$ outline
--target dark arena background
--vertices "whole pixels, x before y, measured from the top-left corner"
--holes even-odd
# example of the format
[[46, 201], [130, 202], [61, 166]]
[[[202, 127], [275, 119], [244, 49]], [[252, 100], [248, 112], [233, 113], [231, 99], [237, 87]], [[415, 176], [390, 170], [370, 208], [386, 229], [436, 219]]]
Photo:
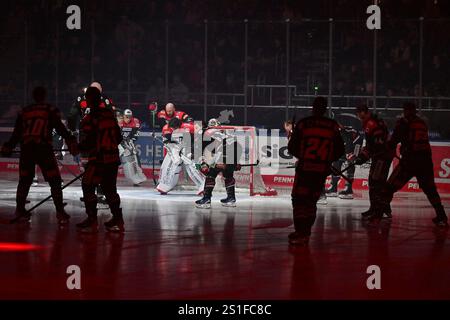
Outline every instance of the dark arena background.
[[[432, 182], [431, 171], [426, 183], [413, 177], [392, 197], [392, 215], [375, 224], [360, 215], [369, 208], [370, 169], [377, 161], [354, 162], [370, 143], [366, 123], [358, 118], [356, 108], [364, 105], [385, 124], [392, 137], [407, 101], [413, 103], [428, 129], [435, 183], [445, 212], [450, 210], [450, 1], [438, 0], [363, 1], [351, 0], [208, 1], [204, 0], [128, 1], [2, 0], [0, 15], [0, 143], [4, 145], [0, 159], [0, 300], [174, 300], [182, 303], [167, 306], [174, 315], [200, 313], [204, 309], [188, 309], [200, 300], [233, 300], [235, 316], [260, 312], [261, 317], [277, 309], [262, 308], [278, 300], [450, 300], [450, 240], [444, 220], [437, 226], [432, 221], [440, 204], [425, 195], [422, 188]], [[71, 216], [70, 223], [61, 224], [61, 215], [56, 216], [50, 189], [39, 166], [27, 197], [26, 211], [16, 210], [16, 192], [19, 181], [25, 181], [23, 165], [40, 155], [45, 165], [54, 155], [42, 156], [39, 148], [25, 152], [27, 122], [15, 122], [24, 107], [34, 103], [32, 90], [42, 85], [47, 91], [47, 103], [60, 109], [62, 121], [80, 141], [83, 136], [82, 122], [89, 116], [84, 110], [91, 105], [85, 91], [94, 82], [100, 83], [103, 102], [114, 109], [123, 134], [140, 132], [132, 139], [125, 137], [121, 145], [127, 153], [117, 173], [117, 190], [121, 199], [124, 227], [109, 233], [102, 224], [111, 218], [112, 205], [98, 196], [98, 232], [81, 232], [78, 224], [86, 218], [86, 208], [80, 175], [87, 171], [80, 158], [69, 153], [70, 146], [55, 131], [51, 137], [56, 163], [63, 180], [64, 211]], [[295, 231], [291, 196], [296, 168], [302, 165], [288, 151], [288, 131], [284, 127], [285, 120], [296, 122], [310, 115], [314, 100], [321, 95], [329, 105], [325, 114], [354, 135], [345, 145], [356, 145], [339, 164], [338, 171], [353, 166], [355, 173], [343, 172], [344, 177], [329, 175], [317, 207], [317, 217], [305, 245], [296, 245], [288, 235]], [[209, 208], [200, 208], [196, 201], [202, 198], [187, 171], [189, 165], [199, 174], [203, 163], [185, 151], [177, 186], [165, 195], [162, 189], [163, 158], [168, 157], [161, 131], [171, 116], [160, 117], [172, 102], [184, 125], [196, 120], [205, 126], [211, 118], [219, 121], [218, 132], [230, 130], [245, 138], [244, 157], [249, 162], [236, 172], [236, 201], [226, 206], [219, 200], [227, 196], [220, 174]], [[6, 147], [16, 124], [25, 128], [10, 153]], [[403, 159], [400, 145], [390, 167], [391, 174]], [[244, 300], [259, 300], [260, 308], [244, 309]], [[73, 109], [80, 113], [75, 128], [69, 128]], [[16, 222], [13, 218], [31, 213], [31, 218]], [[383, 185], [386, 190], [393, 186], [391, 178]], [[109, 174], [104, 166], [100, 179]], [[335, 194], [329, 190], [337, 183]]]

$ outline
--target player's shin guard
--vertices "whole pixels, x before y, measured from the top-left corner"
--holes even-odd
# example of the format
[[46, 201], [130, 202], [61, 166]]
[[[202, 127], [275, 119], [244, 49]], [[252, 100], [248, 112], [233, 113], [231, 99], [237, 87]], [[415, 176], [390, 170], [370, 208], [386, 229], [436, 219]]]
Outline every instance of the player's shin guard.
[[353, 199], [353, 193], [352, 184], [347, 182], [345, 186], [345, 189], [339, 192], [339, 198], [344, 199]]
[[24, 179], [20, 179], [19, 182], [17, 189], [16, 198], [16, 205], [15, 218], [14, 218], [9, 222], [13, 224], [18, 223], [29, 222], [31, 217], [31, 213], [26, 211], [25, 206], [28, 193], [31, 186], [32, 181], [30, 180]]
[[220, 200], [222, 205], [225, 206], [234, 207], [236, 206], [235, 189], [235, 179], [233, 178], [226, 178], [225, 180], [225, 184], [227, 195], [228, 196], [224, 199], [222, 199]]
[[309, 237], [311, 234], [311, 229], [315, 222], [316, 218], [316, 207], [314, 203], [309, 199], [299, 198], [293, 197], [292, 201], [293, 205], [293, 215], [294, 225], [296, 233], [301, 237]]
[[60, 225], [68, 224], [70, 217], [71, 216], [67, 214], [64, 209], [63, 196], [63, 194], [61, 186], [61, 180], [56, 180], [51, 182], [50, 183], [52, 197], [56, 210], [56, 217]]
[[329, 188], [326, 189], [326, 196], [329, 197], [337, 197], [338, 195], [337, 190], [338, 192], [338, 184], [340, 177], [338, 176], [332, 176], [331, 180], [331, 184]]
[[207, 175], [205, 183], [204, 192], [202, 199], [196, 201], [195, 204], [197, 208], [206, 209], [212, 208], [211, 207], [211, 202], [212, 192], [214, 188], [215, 184], [215, 178], [208, 176]]
[[210, 176], [207, 176], [205, 182], [204, 192], [204, 196], [211, 198], [212, 196], [212, 192], [215, 186], [215, 178]]
[[63, 196], [63, 194], [61, 186], [61, 180], [56, 180], [51, 182], [50, 183], [51, 193], [54, 204], [57, 212], [61, 212], [64, 211]]
[[87, 216], [89, 216], [84, 221], [76, 225], [79, 231], [86, 233], [94, 233], [98, 231], [97, 212], [97, 197], [95, 193], [95, 186], [90, 184], [82, 184], [83, 196], [85, 204]]
[[79, 222], [76, 226], [80, 232], [85, 233], [94, 233], [98, 232], [97, 210], [97, 205], [96, 196], [94, 193], [94, 199], [96, 200], [92, 200], [92, 194], [89, 198], [85, 195], [85, 199], [87, 199], [91, 200], [92, 201], [89, 201], [85, 200], [86, 212], [88, 216], [85, 220], [80, 223]]
[[25, 211], [26, 198], [27, 198], [31, 185], [32, 181], [27, 180], [23, 179], [19, 179], [19, 181], [16, 194], [16, 207], [18, 211]]

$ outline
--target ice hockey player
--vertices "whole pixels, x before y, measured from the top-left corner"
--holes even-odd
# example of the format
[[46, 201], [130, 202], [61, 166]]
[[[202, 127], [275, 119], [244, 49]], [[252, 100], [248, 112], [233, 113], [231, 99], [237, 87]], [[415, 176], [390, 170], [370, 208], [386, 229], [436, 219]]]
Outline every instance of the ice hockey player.
[[97, 197], [95, 194], [95, 190], [98, 185], [101, 185], [113, 217], [109, 221], [104, 224], [107, 231], [119, 232], [124, 230], [122, 212], [120, 205], [120, 197], [117, 192], [116, 182], [118, 169], [120, 162], [118, 146], [122, 139], [121, 130], [117, 123], [114, 112], [107, 108], [100, 107], [101, 101], [101, 93], [96, 87], [89, 87], [86, 91], [86, 97], [87, 105], [90, 109], [89, 114], [85, 115], [80, 125], [80, 135], [79, 150], [88, 155], [88, 160], [82, 180], [82, 184], [83, 196], [88, 217], [82, 222], [77, 225], [78, 230], [82, 232], [98, 232], [97, 211]]
[[355, 129], [350, 126], [346, 126], [340, 125], [340, 129], [341, 135], [343, 139], [345, 147], [345, 155], [335, 162], [332, 165], [339, 170], [341, 170], [345, 164], [345, 167], [350, 166], [346, 173], [345, 173], [350, 181], [346, 181], [344, 190], [338, 191], [338, 186], [341, 176], [332, 173], [331, 179], [331, 183], [330, 187], [326, 191], [326, 197], [338, 197], [342, 199], [353, 199], [353, 188], [352, 184], [354, 177], [355, 170], [355, 166], [351, 164], [351, 160], [356, 157], [359, 153], [362, 143], [363, 138], [361, 136]]
[[200, 166], [202, 173], [206, 175], [203, 198], [195, 202], [196, 207], [206, 209], [211, 208], [211, 198], [218, 174], [221, 172], [224, 178], [227, 197], [220, 200], [222, 206], [236, 207], [235, 184], [234, 172], [240, 170], [242, 166], [238, 163], [242, 151], [233, 133], [228, 133], [226, 130], [216, 129], [220, 124], [216, 119], [210, 119], [207, 127], [203, 133], [205, 138], [203, 139], [204, 143], [204, 160]]
[[[355, 164], [360, 165], [366, 162], [370, 159], [371, 163], [369, 174], [369, 195], [370, 205], [369, 209], [361, 214], [364, 219], [369, 218], [373, 213], [374, 204], [380, 201], [380, 193], [388, 177], [390, 167], [394, 153], [388, 147], [387, 142], [389, 135], [387, 126], [383, 120], [375, 114], [370, 112], [367, 105], [361, 105], [356, 108], [357, 117], [361, 120], [365, 136], [366, 144], [365, 146], [354, 160]], [[391, 218], [391, 209], [389, 204], [383, 210], [387, 218]]]
[[120, 127], [121, 127], [123, 140], [119, 146], [119, 152], [125, 176], [136, 186], [137, 186], [147, 180], [141, 168], [135, 143], [139, 135], [141, 125], [139, 119], [133, 117], [133, 113], [130, 109], [126, 109], [123, 114], [123, 118], [118, 122]]
[[344, 153], [344, 145], [337, 122], [325, 116], [327, 108], [327, 102], [325, 98], [321, 97], [317, 97], [313, 102], [312, 115], [301, 120], [295, 125], [292, 136], [288, 144], [288, 151], [298, 159], [294, 183], [292, 191], [293, 216], [295, 231], [289, 235], [289, 243], [293, 245], [307, 245], [311, 234], [311, 230], [316, 218], [317, 202], [323, 189], [327, 177], [331, 172], [330, 168], [332, 163], [340, 158]]
[[198, 194], [202, 194], [205, 178], [203, 174], [198, 170], [192, 158], [192, 154], [191, 150], [194, 137], [194, 132], [196, 128], [195, 124], [191, 122], [187, 123], [183, 123], [179, 118], [175, 117], [170, 120], [168, 124], [164, 125], [162, 133], [163, 135], [164, 148], [166, 152], [163, 162], [161, 166], [159, 182], [156, 189], [160, 194], [165, 195], [173, 189], [177, 185], [180, 173], [183, 168], [184, 167], [188, 175], [198, 189]]
[[292, 134], [293, 127], [294, 123], [293, 125], [293, 120], [288, 120], [284, 122], [284, 129], [288, 140], [289, 140]]
[[46, 89], [42, 87], [36, 87], [33, 91], [33, 96], [35, 103], [24, 108], [20, 111], [16, 121], [13, 133], [8, 142], [4, 143], [1, 152], [3, 156], [10, 156], [17, 143], [20, 143], [19, 178], [16, 199], [16, 218], [11, 222], [25, 222], [29, 221], [31, 217], [31, 213], [26, 211], [25, 206], [27, 196], [35, 174], [35, 165], [39, 166], [45, 179], [49, 184], [51, 189], [51, 193], [56, 210], [56, 218], [60, 224], [64, 224], [68, 223], [70, 216], [64, 211], [63, 197], [60, 172], [56, 160], [52, 144], [52, 134], [53, 128], [65, 140], [70, 151], [73, 155], [77, 155], [76, 142], [76, 138], [70, 134], [62, 122], [59, 110], [46, 102]]
[[416, 106], [412, 103], [408, 102], [403, 105], [403, 117], [398, 120], [388, 144], [389, 148], [393, 151], [396, 150], [397, 144], [401, 144], [400, 152], [401, 156], [399, 163], [395, 168], [391, 174], [381, 193], [380, 202], [375, 208], [375, 212], [370, 218], [370, 223], [376, 225], [379, 223], [383, 213], [383, 208], [388, 205], [392, 200], [394, 193], [401, 189], [411, 178], [416, 177], [420, 187], [426, 195], [429, 201], [435, 210], [437, 216], [431, 220], [437, 227], [448, 227], [448, 220], [434, 181], [434, 171], [433, 167], [431, 145], [430, 147], [428, 128], [425, 122], [417, 114]]
[[177, 111], [174, 104], [172, 103], [167, 103], [165, 107], [166, 108], [162, 110], [157, 113], [157, 117], [160, 127], [162, 128], [167, 124], [168, 124], [170, 120], [174, 118], [178, 118], [183, 123], [188, 123], [193, 122], [193, 119], [183, 111]]
[[[68, 122], [68, 127], [72, 132], [76, 131], [79, 127], [80, 122], [86, 114], [90, 113], [90, 109], [88, 105], [85, 92], [77, 96], [76, 100], [71, 107], [67, 118]], [[111, 99], [104, 95], [102, 87], [99, 82], [92, 82], [89, 87], [94, 87], [98, 89], [101, 93], [101, 97], [100, 108], [105, 108], [114, 110], [115, 107]]]
[[[77, 97], [75, 102], [71, 106], [67, 119], [68, 124], [68, 128], [75, 134], [79, 128], [80, 122], [84, 117], [84, 116], [90, 112], [90, 108], [88, 105], [86, 97], [85, 92], [84, 92]], [[89, 87], [94, 87], [98, 89], [101, 93], [101, 97], [100, 108], [112, 109], [112, 110], [116, 109], [111, 99], [104, 95], [102, 87], [99, 82], [92, 82]], [[106, 203], [106, 200], [100, 187], [97, 191], [98, 199], [99, 203]], [[80, 165], [81, 170], [85, 161], [86, 163], [86, 156], [83, 154], [81, 154], [81, 160]], [[82, 198], [79, 200], [84, 201]]]

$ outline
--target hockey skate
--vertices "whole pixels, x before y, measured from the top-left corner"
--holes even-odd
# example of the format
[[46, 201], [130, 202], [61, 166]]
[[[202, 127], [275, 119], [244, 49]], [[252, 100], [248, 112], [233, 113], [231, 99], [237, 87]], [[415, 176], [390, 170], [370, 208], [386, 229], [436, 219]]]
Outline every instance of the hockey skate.
[[211, 208], [211, 198], [206, 196], [203, 196], [203, 198], [195, 202], [197, 208], [207, 209]]
[[107, 231], [110, 232], [124, 232], [124, 223], [121, 209], [119, 209], [119, 211], [115, 214], [113, 216], [110, 220], [104, 223], [104, 225]]
[[369, 208], [368, 210], [361, 213], [361, 218], [364, 219], [369, 219], [372, 215], [374, 212], [372, 208]]
[[63, 210], [56, 213], [56, 217], [59, 225], [63, 225], [68, 224], [70, 219], [70, 215], [69, 215], [64, 211], [66, 210]]
[[388, 205], [385, 209], [383, 213], [383, 218], [388, 219], [392, 219], [392, 211], [390, 205]]
[[436, 226], [441, 228], [445, 228], [449, 227], [448, 223], [448, 219], [444, 209], [441, 204], [441, 206], [436, 209], [436, 217], [432, 219], [433, 222]]
[[227, 196], [228, 197], [220, 200], [222, 206], [231, 207], [236, 207], [236, 198], [233, 196]]
[[31, 213], [25, 210], [26, 209], [20, 210], [22, 209], [16, 209], [15, 214], [15, 218], [14, 218], [10, 220], [10, 224], [23, 223], [27, 223], [31, 221]]
[[97, 233], [98, 231], [98, 223], [97, 218], [89, 217], [82, 222], [77, 224], [76, 226], [78, 231], [82, 233]]
[[162, 190], [157, 187], [156, 189], [160, 194], [161, 195], [166, 195], [169, 193]]
[[442, 228], [449, 228], [448, 221], [447, 217], [436, 217], [432, 219], [432, 221], [437, 227]]
[[[366, 211], [361, 213], [361, 218], [364, 219], [368, 219], [374, 214], [374, 210], [372, 208], [368, 208], [370, 209]], [[388, 219], [392, 219], [392, 211], [389, 205], [384, 211], [383, 214], [383, 218]]]
[[368, 226], [372, 227], [376, 227], [379, 226], [382, 220], [383, 216], [383, 212], [382, 211], [378, 211], [374, 210], [371, 212], [373, 212], [371, 216], [368, 219]]
[[345, 189], [339, 192], [339, 195], [338, 195], [340, 199], [353, 199], [353, 193], [351, 185], [346, 185]]
[[110, 232], [124, 232], [124, 222], [122, 217], [113, 217], [108, 221], [104, 223], [104, 225], [107, 231]]
[[309, 242], [309, 236], [302, 236], [298, 233], [297, 232], [293, 232], [289, 234], [288, 239], [290, 245], [301, 246], [307, 246]]

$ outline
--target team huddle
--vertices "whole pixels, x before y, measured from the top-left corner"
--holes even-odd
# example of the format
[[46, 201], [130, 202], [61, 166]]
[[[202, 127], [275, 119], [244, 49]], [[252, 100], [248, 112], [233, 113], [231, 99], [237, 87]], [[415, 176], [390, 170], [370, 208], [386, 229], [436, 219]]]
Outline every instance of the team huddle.
[[[427, 126], [417, 114], [415, 104], [404, 103], [403, 117], [398, 121], [391, 135], [384, 121], [364, 106], [357, 107], [356, 114], [363, 124], [365, 144], [362, 148], [362, 138], [357, 131], [339, 124], [333, 119], [326, 117], [327, 103], [322, 96], [313, 101], [312, 115], [297, 122], [285, 124], [289, 141], [288, 152], [297, 159], [294, 185], [292, 189], [293, 216], [295, 231], [289, 235], [289, 243], [293, 245], [307, 245], [316, 218], [317, 204], [323, 194], [349, 199], [353, 197], [352, 183], [356, 165], [371, 161], [369, 176], [369, 194], [370, 208], [361, 215], [372, 225], [377, 225], [385, 216], [392, 218], [391, 202], [394, 194], [404, 186], [412, 177], [416, 177], [420, 186], [437, 213], [433, 221], [439, 227], [448, 227], [446, 214], [435, 185], [432, 159]], [[125, 177], [137, 187], [147, 180], [142, 170], [135, 143], [142, 125], [130, 109], [120, 112], [109, 98], [104, 95], [100, 83], [94, 82], [77, 98], [68, 115], [67, 127], [63, 124], [59, 110], [46, 102], [46, 90], [41, 87], [34, 88], [33, 95], [35, 103], [22, 109], [17, 118], [11, 138], [2, 145], [1, 156], [11, 156], [16, 145], [20, 143], [19, 181], [17, 189], [15, 218], [11, 222], [29, 222], [31, 217], [31, 210], [26, 210], [27, 197], [35, 175], [35, 167], [39, 166], [45, 179], [49, 183], [58, 221], [60, 225], [68, 224], [70, 217], [64, 209], [62, 180], [55, 155], [53, 137], [55, 133], [63, 139], [69, 151], [80, 164], [82, 192], [87, 218], [76, 225], [79, 231], [89, 233], [98, 231], [97, 202], [105, 202], [111, 210], [112, 218], [105, 223], [106, 230], [112, 232], [124, 232], [124, 224], [120, 197], [117, 191], [118, 168], [122, 164]], [[196, 192], [201, 198], [194, 203], [197, 208], [211, 208], [211, 199], [218, 174], [223, 175], [227, 197], [219, 201], [224, 206], [236, 207], [235, 182], [234, 173], [242, 167], [241, 158], [243, 151], [234, 132], [226, 129], [215, 119], [210, 119], [207, 124], [199, 124], [184, 112], [176, 110], [175, 104], [169, 103], [155, 115], [161, 127], [164, 153], [156, 189], [161, 195], [166, 195], [175, 188], [183, 168], [195, 186]], [[346, 180], [345, 189], [338, 193], [337, 186], [342, 175]], [[394, 158], [399, 158], [399, 163], [389, 177], [389, 169]], [[331, 185], [325, 189], [326, 178], [331, 174]], [[396, 152], [400, 143], [400, 157]], [[345, 174], [340, 170], [346, 164]]]

